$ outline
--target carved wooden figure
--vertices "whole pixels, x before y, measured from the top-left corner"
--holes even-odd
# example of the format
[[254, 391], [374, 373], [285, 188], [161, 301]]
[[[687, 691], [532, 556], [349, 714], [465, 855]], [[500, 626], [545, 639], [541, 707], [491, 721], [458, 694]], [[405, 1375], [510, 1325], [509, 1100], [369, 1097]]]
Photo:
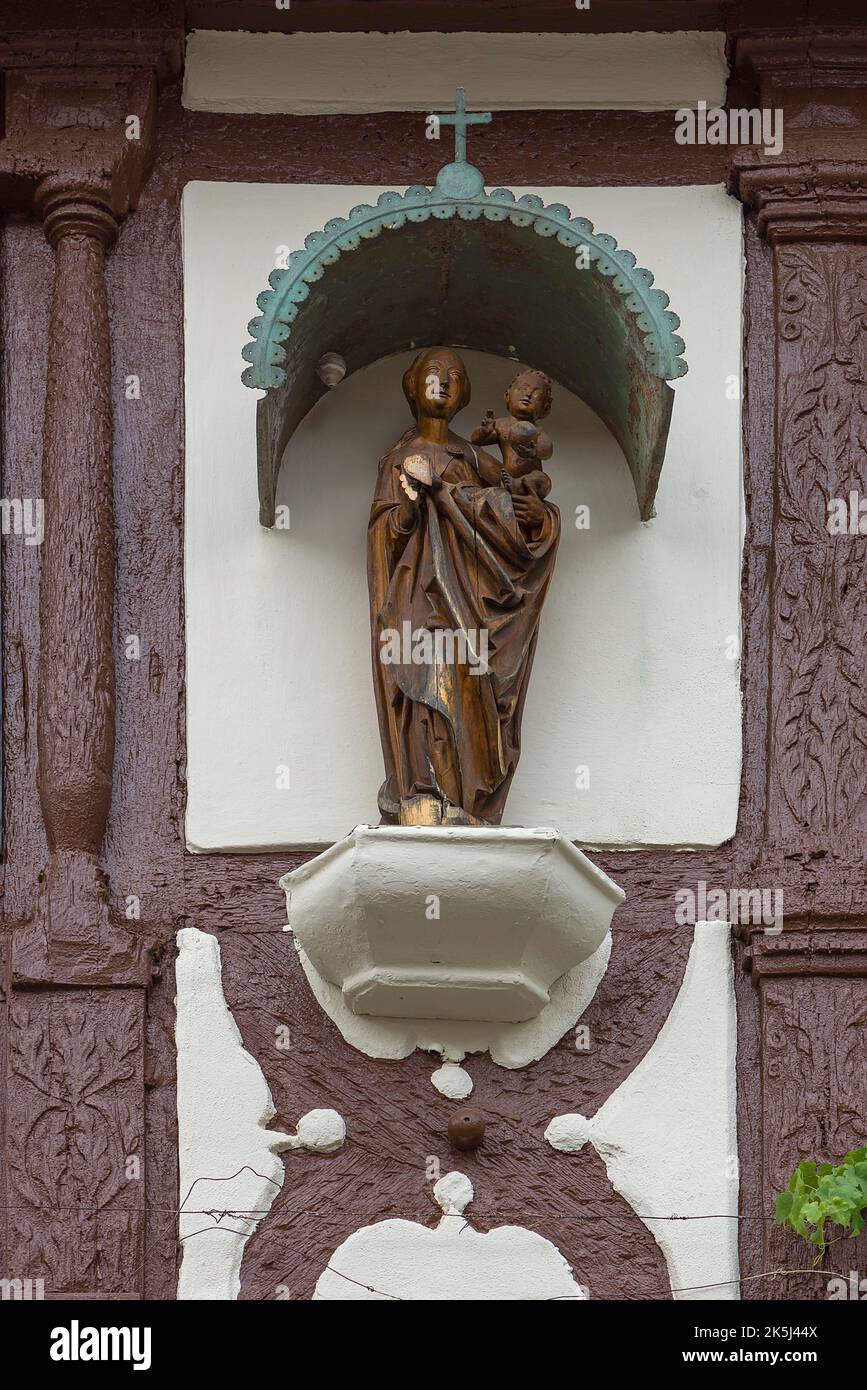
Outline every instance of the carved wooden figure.
[[547, 433], [536, 424], [550, 413], [552, 394], [551, 380], [545, 373], [529, 370], [516, 375], [504, 394], [509, 415], [496, 420], [492, 411], [487, 412], [482, 424], [471, 436], [474, 445], [498, 443], [503, 461], [501, 484], [514, 495], [526, 495], [530, 493], [545, 498], [551, 490], [551, 480], [540, 465], [553, 455], [553, 446]]
[[386, 774], [378, 799], [385, 822], [499, 824], [520, 752], [521, 721], [544, 599], [553, 569], [560, 529], [559, 510], [533, 491], [521, 495], [502, 485], [500, 464], [449, 429], [449, 420], [470, 401], [470, 383], [463, 361], [452, 349], [439, 346], [419, 353], [402, 382], [416, 423], [381, 460], [368, 531], [368, 572], [371, 609], [374, 682]]

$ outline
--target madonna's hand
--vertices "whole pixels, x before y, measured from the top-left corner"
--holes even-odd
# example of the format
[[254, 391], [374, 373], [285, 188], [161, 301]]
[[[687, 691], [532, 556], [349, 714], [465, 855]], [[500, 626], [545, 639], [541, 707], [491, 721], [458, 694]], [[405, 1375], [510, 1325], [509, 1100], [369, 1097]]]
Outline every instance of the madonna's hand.
[[524, 528], [530, 530], [536, 529], [544, 523], [546, 515], [546, 509], [543, 503], [533, 494], [526, 496], [513, 497], [513, 506], [516, 517], [520, 525]]

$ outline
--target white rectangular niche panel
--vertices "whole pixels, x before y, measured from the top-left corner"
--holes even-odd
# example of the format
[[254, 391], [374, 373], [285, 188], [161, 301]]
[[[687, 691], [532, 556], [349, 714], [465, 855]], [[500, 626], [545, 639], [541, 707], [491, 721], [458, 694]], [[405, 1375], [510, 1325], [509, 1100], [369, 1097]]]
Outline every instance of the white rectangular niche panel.
[[464, 85], [472, 109], [598, 109], [673, 110], [705, 100], [711, 106], [725, 103], [727, 71], [724, 33], [702, 32], [589, 34], [427, 33], [263, 33], [199, 30], [188, 35], [182, 103], [191, 110], [307, 114], [452, 110], [456, 86]]
[[[558, 389], [548, 427], [556, 449], [550, 467], [564, 531], [543, 620], [523, 723], [523, 753], [504, 817], [510, 825], [552, 825], [585, 845], [716, 845], [734, 832], [740, 770], [739, 607], [742, 513], [740, 409], [742, 258], [740, 208], [719, 186], [623, 188], [522, 188], [589, 218], [651, 269], [682, 319], [689, 373], [675, 384], [676, 398], [654, 521], [640, 522], [628, 467], [616, 442], [586, 405]], [[267, 531], [258, 526], [254, 393], [239, 381], [247, 326], [281, 245], [296, 249], [307, 233], [382, 192], [381, 187], [195, 183], [186, 186], [183, 208], [186, 347], [186, 480], [185, 541], [188, 755], [187, 841], [191, 849], [249, 849], [332, 842], [361, 822], [376, 824], [382, 765], [371, 678], [365, 550], [367, 519], [379, 459], [411, 422], [400, 384], [406, 357], [388, 359], [354, 375], [318, 404], [291, 441], [277, 501], [290, 507], [290, 529]], [[498, 408], [514, 364], [466, 352], [474, 399], [454, 425], [467, 438], [487, 408]], [[590, 529], [574, 527], [578, 506], [590, 506]], [[576, 769], [587, 766], [590, 786], [576, 788]]]

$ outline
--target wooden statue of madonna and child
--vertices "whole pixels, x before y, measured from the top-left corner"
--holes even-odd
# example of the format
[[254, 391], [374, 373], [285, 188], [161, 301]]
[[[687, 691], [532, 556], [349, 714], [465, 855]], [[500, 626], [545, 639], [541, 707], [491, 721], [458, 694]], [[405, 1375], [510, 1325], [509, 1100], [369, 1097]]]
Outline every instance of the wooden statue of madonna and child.
[[520, 753], [521, 721], [536, 645], [542, 607], [553, 570], [560, 531], [559, 509], [547, 500], [552, 483], [543, 466], [554, 450], [540, 423], [550, 412], [552, 392], [550, 378], [534, 369], [520, 372], [505, 391], [507, 413], [497, 419], [490, 410], [470, 442], [450, 430], [450, 420], [470, 402], [470, 382], [465, 365], [453, 348], [433, 347], [419, 353], [402, 380], [415, 423], [381, 460], [368, 529], [368, 566], [375, 693], [386, 775], [378, 796], [383, 823], [410, 825], [499, 825]]

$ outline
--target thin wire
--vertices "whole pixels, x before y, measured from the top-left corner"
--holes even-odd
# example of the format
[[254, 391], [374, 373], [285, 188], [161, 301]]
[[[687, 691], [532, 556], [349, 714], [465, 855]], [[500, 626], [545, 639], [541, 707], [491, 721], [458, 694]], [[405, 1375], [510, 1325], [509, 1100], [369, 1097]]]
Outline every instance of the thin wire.
[[[745, 1283], [768, 1278], [785, 1277], [798, 1274], [812, 1274], [825, 1275], [829, 1272], [813, 1269], [770, 1270], [756, 1275], [742, 1277], [738, 1279], [694, 1286], [679, 1286], [664, 1290], [658, 1289], [666, 1297], [670, 1295], [697, 1292], [728, 1287], [736, 1287]], [[328, 1264], [326, 1270], [351, 1283], [373, 1294], [396, 1301], [408, 1301], [399, 1296], [364, 1283], [345, 1274]], [[588, 1295], [559, 1295], [540, 1301], [584, 1301]]]
[[391, 1294], [361, 1282], [347, 1275], [336, 1269], [332, 1265], [327, 1265], [326, 1270], [349, 1282], [370, 1292], [395, 1301], [406, 1301], [399, 1296]]
[[182, 1211], [194, 1187], [200, 1182], [217, 1182], [232, 1181], [243, 1173], [249, 1172], [279, 1189], [281, 1185], [274, 1180], [256, 1170], [250, 1165], [244, 1165], [232, 1175], [211, 1176], [201, 1175], [194, 1180], [179, 1207], [178, 1212]]
[[[37, 1204], [29, 1201], [23, 1201], [16, 1203], [0, 1204], [0, 1210], [19, 1211], [29, 1208], [39, 1211], [55, 1213], [64, 1212], [76, 1212], [82, 1215], [116, 1214], [120, 1211], [141, 1215], [157, 1212], [170, 1213], [174, 1215], [209, 1215], [247, 1217], [267, 1215], [273, 1208], [233, 1208], [229, 1209], [209, 1208], [198, 1209], [149, 1203], [143, 1207], [118, 1208], [90, 1206], [86, 1204], [74, 1205]], [[751, 1214], [714, 1213], [691, 1215], [653, 1215], [634, 1212], [640, 1221], [703, 1221], [719, 1219], [742, 1221], [759, 1221], [771, 1225], [778, 1224], [774, 1217]], [[606, 1219], [597, 1216], [573, 1214], [561, 1216], [564, 1221], [602, 1221]], [[523, 1208], [520, 1216], [550, 1216], [550, 1208]], [[593, 1198], [588, 1202], [599, 1205], [623, 1206], [618, 1198]], [[294, 1215], [312, 1216], [321, 1219], [330, 1219], [331, 1213], [309, 1209]], [[231, 1178], [204, 1175], [195, 1181], [224, 1182]], [[429, 1210], [422, 1215], [431, 1215]]]
[[[211, 1217], [213, 1224], [179, 1236], [181, 1246], [198, 1235], [223, 1231], [247, 1239], [254, 1234], [259, 1217], [268, 1214], [272, 1208], [240, 1209], [187, 1209], [182, 1203], [180, 1207], [152, 1205], [144, 1208], [127, 1209], [130, 1215], [145, 1215], [158, 1210], [175, 1216], [199, 1214]], [[654, 1291], [666, 1298], [672, 1295], [732, 1287], [762, 1279], [811, 1274], [827, 1279], [839, 1275], [839, 1271], [814, 1268], [776, 1269], [732, 1280], [694, 1286], [681, 1286], [664, 1289], [658, 1286]], [[663, 1217], [642, 1216], [636, 1213], [639, 1219], [647, 1221], [681, 1221], [719, 1219], [772, 1221], [773, 1218], [755, 1215], [713, 1214], [706, 1216], [690, 1216], [674, 1215]], [[198, 1182], [230, 1182], [246, 1171], [279, 1188], [279, 1184], [249, 1165], [243, 1165], [236, 1173], [227, 1176], [201, 1175], [190, 1185], [184, 1203]], [[97, 1217], [103, 1209], [80, 1206], [53, 1206], [46, 1204], [0, 1204], [2, 1210], [19, 1210], [28, 1206], [41, 1211], [74, 1211], [80, 1213], [90, 1211]], [[396, 1301], [406, 1301], [399, 1296], [354, 1279], [328, 1264], [326, 1270], [370, 1293]], [[253, 1221], [252, 1229], [242, 1230], [220, 1224], [227, 1218]], [[331, 1214], [306, 1209], [293, 1217], [314, 1216], [322, 1219]], [[576, 1301], [581, 1295], [561, 1295], [542, 1301]], [[620, 1204], [615, 1198], [592, 1199], [598, 1203]], [[566, 1221], [599, 1220], [593, 1217], [571, 1216]], [[472, 1227], [465, 1216], [459, 1234]], [[523, 1216], [534, 1214], [529, 1208]], [[538, 1214], [547, 1214], [540, 1208]]]

